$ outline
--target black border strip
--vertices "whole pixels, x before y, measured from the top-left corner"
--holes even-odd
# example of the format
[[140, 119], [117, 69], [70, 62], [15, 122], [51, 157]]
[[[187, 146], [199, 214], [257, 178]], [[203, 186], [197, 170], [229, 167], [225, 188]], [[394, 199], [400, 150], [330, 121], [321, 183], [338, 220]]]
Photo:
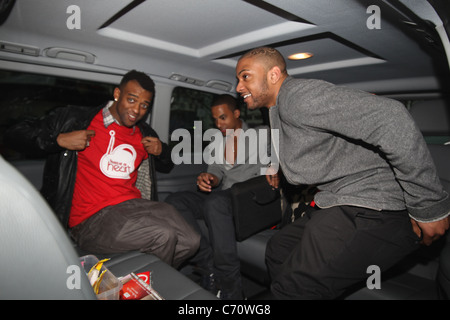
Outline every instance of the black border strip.
[[[263, 46], [278, 48], [289, 45], [311, 41], [323, 39], [330, 39], [340, 43], [354, 50], [359, 52], [363, 55], [378, 59], [384, 59], [370, 51], [363, 48], [331, 32], [325, 32], [298, 38], [291, 39], [279, 42], [268, 44]], [[242, 55], [249, 50], [246, 50], [216, 58], [217, 59], [221, 59], [234, 58]]]
[[98, 30], [108, 27], [108, 26], [116, 21], [129, 12], [136, 7], [142, 3], [146, 1], [147, 0], [135, 0], [133, 1], [109, 19], [98, 28]]
[[314, 25], [314, 24], [306, 20], [286, 11], [280, 8], [261, 0], [243, 0], [243, 1], [248, 3], [261, 9], [269, 12], [285, 19], [296, 22], [305, 23], [309, 24]]

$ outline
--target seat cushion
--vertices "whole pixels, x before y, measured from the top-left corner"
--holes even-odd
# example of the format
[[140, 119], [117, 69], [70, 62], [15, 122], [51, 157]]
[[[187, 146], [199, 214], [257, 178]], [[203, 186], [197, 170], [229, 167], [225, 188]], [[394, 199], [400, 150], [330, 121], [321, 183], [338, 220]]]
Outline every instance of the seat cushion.
[[151, 284], [154, 289], [159, 292], [164, 299], [169, 300], [215, 300], [217, 298], [209, 292], [205, 290], [184, 275], [162, 261], [154, 255], [134, 251], [123, 254], [112, 256], [111, 260], [107, 261], [104, 265], [117, 277], [122, 277], [132, 272], [136, 273], [150, 271], [151, 273]]
[[267, 243], [277, 230], [267, 229], [252, 236], [243, 241], [237, 243], [238, 254], [241, 262], [241, 272], [253, 280], [268, 285], [270, 282], [265, 260], [265, 254]]

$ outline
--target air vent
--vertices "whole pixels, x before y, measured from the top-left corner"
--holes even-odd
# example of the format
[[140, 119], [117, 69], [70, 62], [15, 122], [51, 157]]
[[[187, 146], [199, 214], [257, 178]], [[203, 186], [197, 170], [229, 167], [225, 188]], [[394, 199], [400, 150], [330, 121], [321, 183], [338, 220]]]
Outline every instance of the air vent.
[[95, 55], [91, 53], [83, 51], [72, 49], [67, 48], [51, 47], [52, 48], [47, 48], [45, 51], [46, 56], [53, 58], [68, 60], [73, 61], [82, 62], [92, 64], [95, 62]]
[[4, 51], [6, 52], [20, 54], [34, 56], [39, 56], [40, 49], [37, 47], [7, 42], [1, 41], [0, 44], [0, 51]]

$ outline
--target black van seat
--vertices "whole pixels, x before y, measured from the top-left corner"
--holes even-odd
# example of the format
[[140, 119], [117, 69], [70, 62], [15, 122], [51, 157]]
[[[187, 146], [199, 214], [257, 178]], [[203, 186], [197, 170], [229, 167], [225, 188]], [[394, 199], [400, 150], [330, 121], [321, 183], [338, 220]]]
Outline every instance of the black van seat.
[[438, 175], [445, 190], [450, 194], [450, 145], [430, 144], [429, 143], [428, 147], [435, 163]]
[[450, 300], [450, 236], [447, 234], [447, 242], [443, 250], [441, 251], [437, 278], [439, 294], [442, 299]]
[[162, 297], [167, 300], [217, 300], [217, 297], [202, 288], [196, 283], [181, 272], [168, 265], [152, 254], [148, 254], [137, 251], [132, 251], [124, 253], [104, 254], [90, 253], [83, 250], [73, 244], [74, 247], [79, 257], [91, 254], [99, 259], [110, 259], [105, 262], [105, 266], [117, 277], [122, 277], [131, 273], [150, 272], [151, 284], [155, 290], [159, 292]]
[[237, 243], [238, 254], [241, 262], [241, 272], [251, 279], [265, 285], [269, 285], [270, 281], [265, 261], [265, 252], [267, 243], [276, 231], [276, 230], [269, 229], [260, 232], [242, 241]]
[[104, 264], [115, 276], [120, 277], [124, 276], [132, 272], [136, 273], [150, 271], [152, 285], [160, 294], [164, 299], [171, 300], [216, 300], [217, 298], [209, 292], [203, 289], [190, 279], [162, 261], [154, 255], [134, 251], [128, 253], [112, 256], [111, 260]]

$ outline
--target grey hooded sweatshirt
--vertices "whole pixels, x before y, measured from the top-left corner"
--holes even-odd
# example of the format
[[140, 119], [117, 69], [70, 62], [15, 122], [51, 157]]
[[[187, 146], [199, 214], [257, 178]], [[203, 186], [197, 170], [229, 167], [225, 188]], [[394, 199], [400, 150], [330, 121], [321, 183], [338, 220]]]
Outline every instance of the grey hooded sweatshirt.
[[283, 82], [277, 98], [277, 104], [269, 109], [272, 129], [279, 129], [279, 147], [275, 146], [283, 172], [289, 182], [293, 184], [317, 185], [319, 191], [315, 197], [316, 204], [322, 208], [343, 205], [359, 206], [379, 210], [407, 210], [412, 218], [424, 222], [436, 221], [448, 216], [450, 211], [450, 198], [441, 185], [432, 159], [422, 135], [407, 110], [400, 102], [353, 89], [337, 86], [321, 80], [299, 79], [289, 77]]

